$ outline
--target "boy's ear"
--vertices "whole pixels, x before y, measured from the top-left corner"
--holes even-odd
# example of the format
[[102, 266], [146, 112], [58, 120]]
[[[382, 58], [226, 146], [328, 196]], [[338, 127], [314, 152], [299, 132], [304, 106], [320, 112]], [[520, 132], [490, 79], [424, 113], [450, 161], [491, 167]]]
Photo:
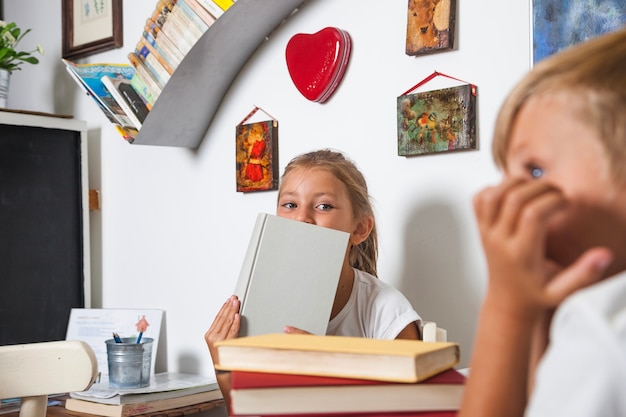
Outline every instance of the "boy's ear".
[[372, 216], [363, 216], [357, 224], [350, 237], [350, 243], [355, 246], [366, 240], [371, 232], [373, 228], [374, 224], [374, 220]]

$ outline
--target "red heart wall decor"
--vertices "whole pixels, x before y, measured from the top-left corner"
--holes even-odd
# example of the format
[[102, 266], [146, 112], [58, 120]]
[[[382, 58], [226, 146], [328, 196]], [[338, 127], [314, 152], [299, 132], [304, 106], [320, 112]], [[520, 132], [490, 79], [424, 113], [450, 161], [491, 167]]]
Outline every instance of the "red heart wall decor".
[[321, 103], [327, 101], [337, 88], [344, 75], [349, 60], [351, 49], [351, 40], [348, 32], [332, 27], [327, 27], [313, 34], [300, 33], [293, 36], [289, 41], [286, 48], [286, 60], [289, 73], [296, 87], [305, 98]]

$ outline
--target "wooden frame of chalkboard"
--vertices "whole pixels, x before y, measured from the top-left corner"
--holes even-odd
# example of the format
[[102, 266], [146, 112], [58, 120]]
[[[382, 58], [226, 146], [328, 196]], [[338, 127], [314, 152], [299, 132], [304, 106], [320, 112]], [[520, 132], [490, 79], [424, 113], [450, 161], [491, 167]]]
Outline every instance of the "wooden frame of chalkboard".
[[91, 308], [90, 251], [88, 181], [87, 124], [83, 121], [50, 115], [5, 111], [0, 111], [0, 345], [59, 340], [65, 339], [70, 311], [73, 307]]

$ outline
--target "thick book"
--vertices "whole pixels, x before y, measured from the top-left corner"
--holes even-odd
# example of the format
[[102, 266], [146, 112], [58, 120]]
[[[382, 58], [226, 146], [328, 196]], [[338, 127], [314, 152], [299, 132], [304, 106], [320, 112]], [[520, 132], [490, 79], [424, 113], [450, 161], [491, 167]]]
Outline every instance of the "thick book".
[[453, 367], [459, 363], [460, 357], [459, 344], [451, 342], [426, 342], [415, 340], [387, 340], [340, 336], [325, 336], [305, 334], [292, 334], [277, 333], [263, 335], [243, 337], [216, 342], [219, 360], [216, 369], [231, 370], [340, 377], [409, 383], [422, 381]]
[[202, 392], [212, 391], [218, 388], [217, 382], [214, 377], [210, 377], [192, 374], [171, 372], [156, 373], [151, 377], [149, 386], [144, 388], [126, 389], [110, 388], [106, 377], [100, 382], [94, 383], [88, 390], [80, 392], [71, 392], [69, 397], [105, 404], [119, 405], [122, 404], [133, 404], [158, 400], [169, 399]]
[[149, 111], [139, 95], [134, 89], [129, 79], [114, 78], [107, 76], [103, 76], [102, 81], [105, 87], [128, 116], [135, 127], [139, 130]]
[[450, 369], [421, 382], [415, 383], [398, 383], [346, 378], [237, 371], [231, 372], [231, 415], [313, 414], [318, 413], [335, 415], [346, 413], [354, 413], [436, 411], [454, 411], [459, 409], [464, 387], [465, 377], [454, 369]]
[[187, 4], [198, 16], [205, 24], [209, 27], [215, 22], [216, 18], [210, 14], [207, 10], [203, 8], [197, 0], [184, 0]]
[[217, 3], [212, 0], [198, 0], [198, 3], [208, 11], [211, 15], [217, 19], [224, 13], [224, 11]]
[[240, 311], [241, 319], [240, 336], [247, 336], [282, 332], [285, 325], [291, 325], [315, 334], [325, 334], [349, 240], [349, 233], [280, 217], [265, 213], [259, 213], [256, 220], [242, 265], [234, 293], [238, 296], [241, 302]]
[[[68, 398], [65, 402], [65, 408], [68, 410], [100, 416], [113, 417], [126, 417], [150, 414], [208, 402], [222, 399], [222, 395], [220, 390], [216, 388], [210, 391], [201, 392], [172, 398], [126, 404], [106, 404], [74, 398]], [[176, 415], [183, 415], [182, 413]]]
[[105, 87], [102, 81], [102, 76], [121, 77], [130, 80], [135, 72], [133, 66], [126, 64], [100, 63], [94, 64], [81, 64], [75, 63], [66, 59], [62, 59], [67, 71], [81, 88], [96, 102], [110, 121], [122, 127], [129, 127], [134, 128], [134, 125], [126, 113]]

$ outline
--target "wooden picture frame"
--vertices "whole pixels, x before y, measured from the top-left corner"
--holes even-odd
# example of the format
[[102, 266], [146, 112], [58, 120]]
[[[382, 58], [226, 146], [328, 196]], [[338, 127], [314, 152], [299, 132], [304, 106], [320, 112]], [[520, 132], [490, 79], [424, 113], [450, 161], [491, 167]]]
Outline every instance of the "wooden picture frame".
[[122, 0], [62, 0], [62, 40], [63, 44], [62, 53], [63, 58], [72, 59], [83, 57], [123, 46]]

